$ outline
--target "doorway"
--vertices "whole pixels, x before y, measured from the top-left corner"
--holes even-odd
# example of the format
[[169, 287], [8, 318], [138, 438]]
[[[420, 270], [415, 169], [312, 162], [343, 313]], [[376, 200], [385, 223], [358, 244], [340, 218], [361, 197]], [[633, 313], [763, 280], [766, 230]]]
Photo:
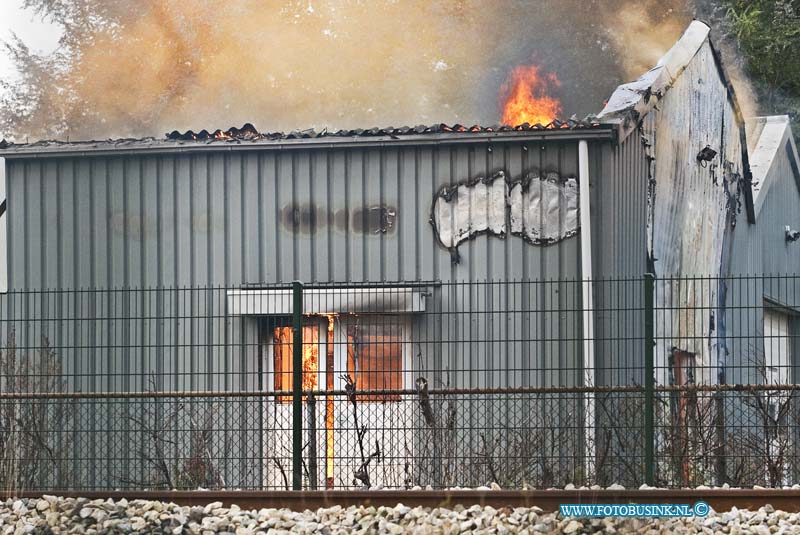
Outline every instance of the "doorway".
[[[303, 460], [304, 487], [317, 489], [352, 486], [354, 473], [362, 463], [361, 448], [367, 456], [378, 446], [381, 452], [380, 459], [370, 463], [369, 469], [371, 485], [403, 485], [406, 453], [412, 445], [409, 434], [412, 409], [397, 391], [410, 387], [404, 377], [411, 368], [411, 351], [409, 345], [410, 318], [406, 315], [390, 314], [349, 315], [341, 314], [316, 314], [304, 317], [303, 336], [303, 391], [319, 392], [303, 398], [303, 425], [304, 431]], [[265, 486], [285, 488], [291, 479], [293, 349], [291, 317], [265, 317], [261, 319], [262, 367], [266, 375], [264, 383], [275, 395], [265, 399]], [[332, 395], [330, 391], [342, 391], [345, 387], [345, 374], [351, 377], [358, 392], [355, 407], [344, 395]], [[355, 408], [359, 427], [367, 430], [360, 445], [354, 415]]]

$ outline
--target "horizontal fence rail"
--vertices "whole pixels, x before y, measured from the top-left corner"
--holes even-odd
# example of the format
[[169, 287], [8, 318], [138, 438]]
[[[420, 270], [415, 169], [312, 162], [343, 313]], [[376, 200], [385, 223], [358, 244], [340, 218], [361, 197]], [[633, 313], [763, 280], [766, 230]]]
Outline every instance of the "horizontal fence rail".
[[[495, 483], [505, 488], [550, 488], [569, 484], [684, 487], [697, 485], [782, 486], [800, 482], [800, 414], [797, 403], [800, 312], [800, 276], [701, 278], [642, 278], [633, 279], [458, 282], [425, 281], [349, 284], [252, 285], [234, 287], [29, 291], [0, 294], [0, 485], [6, 490], [85, 490], [212, 489], [293, 490], [479, 487]], [[584, 288], [593, 291], [592, 309], [585, 309]], [[594, 330], [583, 328], [589, 317]]]

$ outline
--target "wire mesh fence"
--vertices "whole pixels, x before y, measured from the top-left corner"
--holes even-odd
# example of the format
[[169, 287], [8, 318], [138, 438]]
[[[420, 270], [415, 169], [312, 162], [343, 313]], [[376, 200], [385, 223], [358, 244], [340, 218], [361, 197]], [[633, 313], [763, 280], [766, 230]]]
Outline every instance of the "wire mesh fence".
[[496, 482], [504, 487], [549, 488], [569, 484], [689, 486], [717, 484], [779, 486], [799, 482], [797, 378], [800, 276], [495, 282], [410, 282], [406, 283], [274, 285], [240, 287], [9, 292], [0, 297], [0, 483], [6, 489], [80, 489], [223, 488], [230, 489], [474, 487]]

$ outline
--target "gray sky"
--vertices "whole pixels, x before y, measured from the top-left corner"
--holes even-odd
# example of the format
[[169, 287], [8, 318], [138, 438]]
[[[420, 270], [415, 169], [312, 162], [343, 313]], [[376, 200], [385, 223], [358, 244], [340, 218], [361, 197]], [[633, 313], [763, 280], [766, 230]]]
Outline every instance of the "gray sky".
[[[39, 21], [31, 11], [22, 9], [23, 0], [0, 0], [0, 40], [4, 41], [8, 40], [13, 32], [19, 36], [33, 49], [37, 51], [51, 51], [56, 47], [60, 34], [52, 25]], [[5, 49], [0, 49], [0, 77], [5, 78], [16, 74]]]

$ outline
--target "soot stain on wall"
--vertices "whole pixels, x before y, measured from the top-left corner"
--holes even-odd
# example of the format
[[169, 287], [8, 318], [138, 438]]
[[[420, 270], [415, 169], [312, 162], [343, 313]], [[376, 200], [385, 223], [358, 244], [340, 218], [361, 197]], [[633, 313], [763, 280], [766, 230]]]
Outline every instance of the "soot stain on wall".
[[320, 224], [324, 224], [328, 221], [326, 214], [320, 214], [318, 207], [312, 204], [290, 204], [283, 207], [279, 216], [282, 224], [285, 228], [291, 231], [309, 234], [316, 232]]
[[355, 209], [353, 212], [352, 223], [353, 230], [358, 233], [369, 234], [381, 234], [391, 232], [395, 227], [396, 211], [394, 207], [383, 205]]
[[327, 225], [331, 225], [341, 232], [353, 232], [359, 234], [393, 234], [396, 227], [397, 211], [395, 207], [383, 204], [356, 208], [349, 210], [344, 208], [336, 209], [328, 209], [312, 204], [293, 204], [286, 205], [280, 210], [279, 219], [281, 225], [288, 231], [309, 234], [315, 233]]

